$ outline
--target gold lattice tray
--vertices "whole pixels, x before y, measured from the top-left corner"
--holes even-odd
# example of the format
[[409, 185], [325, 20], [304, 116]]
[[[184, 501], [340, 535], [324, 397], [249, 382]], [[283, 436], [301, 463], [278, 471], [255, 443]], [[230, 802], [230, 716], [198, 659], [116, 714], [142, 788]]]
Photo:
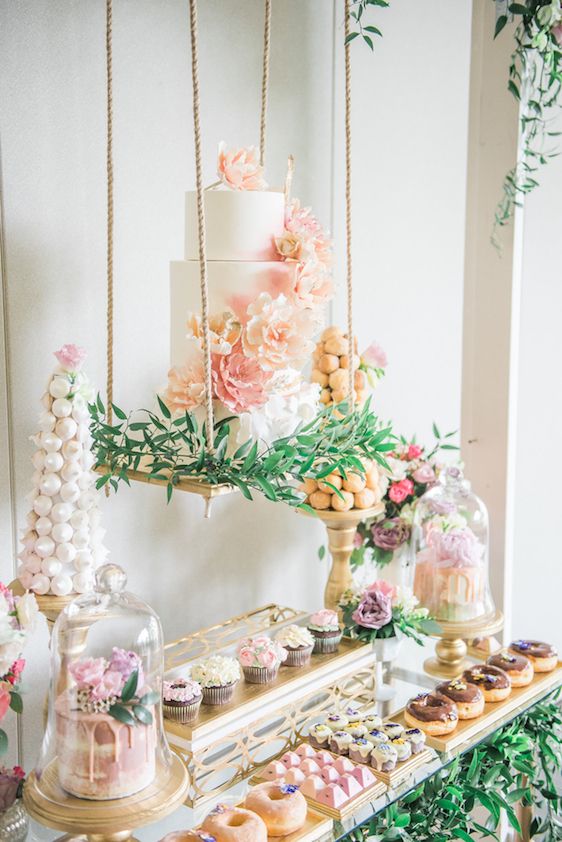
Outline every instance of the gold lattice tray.
[[[191, 777], [191, 787], [187, 803], [194, 806], [219, 794], [250, 775], [274, 758], [303, 740], [305, 727], [310, 718], [346, 705], [353, 700], [361, 705], [372, 703], [374, 686], [374, 652], [369, 644], [343, 639], [337, 652], [332, 655], [313, 655], [311, 665], [302, 669], [282, 667], [275, 682], [268, 685], [253, 685], [241, 681], [237, 686], [232, 703], [224, 706], [201, 706], [197, 723], [185, 725], [165, 719], [166, 732], [172, 748], [184, 759]], [[309, 614], [272, 604], [185, 637], [165, 646], [166, 677], [185, 675], [194, 662], [213, 653], [233, 655], [240, 639], [262, 633], [274, 633], [285, 625], [296, 622], [304, 624]]]

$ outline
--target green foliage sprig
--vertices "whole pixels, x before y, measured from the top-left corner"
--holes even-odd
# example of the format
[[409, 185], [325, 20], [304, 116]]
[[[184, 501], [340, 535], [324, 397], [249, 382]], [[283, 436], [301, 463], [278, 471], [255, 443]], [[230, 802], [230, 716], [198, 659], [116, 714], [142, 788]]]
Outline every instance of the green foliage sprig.
[[251, 501], [253, 492], [258, 491], [271, 501], [281, 501], [291, 506], [309, 509], [297, 485], [306, 477], [322, 479], [337, 469], [343, 476], [350, 472], [365, 474], [361, 459], [375, 460], [384, 467], [384, 454], [394, 447], [390, 427], [382, 427], [367, 402], [362, 409], [349, 413], [345, 404], [326, 408], [312, 421], [299, 427], [293, 435], [276, 440], [261, 451], [257, 442], [247, 440], [231, 454], [228, 449], [232, 418], [225, 418], [215, 423], [213, 434], [214, 451], [209, 448], [206, 425], [199, 426], [195, 416], [187, 412], [178, 418], [173, 418], [167, 406], [158, 398], [161, 416], [146, 409], [129, 415], [113, 404], [113, 410], [116, 422], [108, 424], [104, 405], [99, 397], [90, 407], [93, 447], [97, 460], [97, 466], [106, 469], [96, 483], [98, 489], [109, 482], [116, 491], [120, 480], [130, 485], [127, 471], [139, 469], [142, 460], [148, 479], [166, 481], [168, 501], [177, 483], [185, 478], [200, 480], [213, 484], [225, 483], [238, 487], [245, 497]]
[[371, 50], [374, 50], [373, 36], [382, 37], [382, 32], [375, 26], [371, 23], [366, 22], [368, 15], [364, 14], [374, 7], [388, 7], [390, 3], [386, 0], [352, 0], [350, 10], [350, 20], [351, 30], [346, 40], [347, 44], [356, 38], [361, 37]]
[[552, 115], [549, 110], [558, 102], [562, 81], [562, 47], [558, 39], [562, 37], [562, 15], [560, 0], [526, 0], [520, 3], [509, 3], [508, 14], [502, 14], [497, 19], [494, 38], [504, 29], [510, 17], [519, 19], [515, 34], [516, 46], [511, 58], [509, 72], [508, 89], [520, 104], [520, 150], [517, 163], [505, 176], [503, 187], [503, 195], [496, 209], [492, 241], [498, 245], [498, 229], [508, 223], [524, 196], [538, 186], [537, 171], [558, 153], [550, 146], [551, 140], [561, 134], [550, 129]]
[[[457, 758], [410, 793], [378, 814], [362, 827], [344, 838], [361, 842], [367, 838], [383, 842], [446, 842], [457, 838], [470, 842], [477, 837], [497, 839], [500, 820], [503, 815], [518, 834], [522, 831], [514, 807], [519, 802], [532, 806], [535, 813], [530, 829], [531, 838], [551, 842], [561, 839], [562, 794], [558, 789], [556, 777], [562, 769], [562, 715], [557, 701], [559, 690], [543, 702], [539, 703], [479, 745]], [[479, 805], [488, 814], [483, 824], [474, 818], [474, 810]]]
[[131, 673], [121, 692], [119, 699], [110, 707], [108, 712], [112, 717], [125, 724], [131, 726], [136, 726], [137, 724], [148, 725], [152, 724], [153, 720], [153, 716], [148, 707], [156, 704], [159, 700], [159, 694], [155, 691], [148, 691], [139, 698], [137, 695], [139, 673], [137, 669]]

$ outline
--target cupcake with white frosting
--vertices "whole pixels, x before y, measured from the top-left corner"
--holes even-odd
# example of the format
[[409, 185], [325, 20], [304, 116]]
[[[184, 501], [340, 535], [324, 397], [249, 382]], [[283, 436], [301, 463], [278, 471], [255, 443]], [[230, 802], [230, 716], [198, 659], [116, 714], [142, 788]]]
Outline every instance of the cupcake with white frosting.
[[294, 624], [292, 624], [280, 630], [276, 636], [276, 640], [287, 652], [287, 657], [284, 664], [289, 667], [302, 667], [308, 665], [310, 662], [315, 640], [311, 632], [307, 628]]
[[233, 696], [235, 687], [241, 676], [239, 664], [234, 658], [216, 655], [204, 660], [194, 666], [191, 671], [192, 679], [200, 684], [202, 689], [203, 703], [210, 705], [220, 705], [230, 702]]
[[163, 685], [162, 696], [164, 717], [186, 725], [196, 720], [202, 700], [202, 690], [199, 683], [190, 679], [179, 678], [171, 680], [164, 680]]

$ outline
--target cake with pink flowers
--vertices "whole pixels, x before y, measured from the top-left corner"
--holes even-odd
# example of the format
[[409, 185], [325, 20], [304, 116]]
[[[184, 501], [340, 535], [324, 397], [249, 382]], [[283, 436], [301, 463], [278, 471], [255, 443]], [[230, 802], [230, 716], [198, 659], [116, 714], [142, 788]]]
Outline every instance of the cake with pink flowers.
[[[310, 420], [318, 410], [319, 386], [305, 382], [300, 374], [313, 349], [313, 338], [322, 323], [324, 307], [332, 296], [331, 244], [316, 218], [296, 200], [286, 201], [285, 192], [268, 189], [255, 147], [229, 150], [220, 144], [217, 170], [219, 181], [204, 191], [205, 225], [213, 381], [216, 411], [241, 416], [241, 438], [255, 437], [268, 441], [291, 433], [299, 419]], [[204, 401], [199, 248], [196, 194], [190, 191], [186, 197], [185, 258], [171, 263], [171, 369], [164, 399], [174, 414], [197, 410]]]

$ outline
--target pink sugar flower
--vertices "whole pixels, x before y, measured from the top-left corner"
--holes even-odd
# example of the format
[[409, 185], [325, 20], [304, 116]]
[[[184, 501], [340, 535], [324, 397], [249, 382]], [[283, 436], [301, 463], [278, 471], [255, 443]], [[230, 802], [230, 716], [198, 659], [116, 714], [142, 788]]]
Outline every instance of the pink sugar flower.
[[120, 695], [122, 689], [124, 684], [123, 676], [120, 672], [112, 670], [107, 670], [104, 674], [100, 682], [91, 689], [91, 699], [95, 701], [100, 701], [112, 698]]
[[388, 359], [386, 353], [378, 343], [372, 342], [361, 355], [361, 363], [368, 368], [381, 369], [385, 369], [388, 364]]
[[272, 375], [271, 371], [266, 371], [261, 367], [256, 359], [252, 359], [245, 355], [240, 342], [237, 342], [230, 355], [212, 355], [214, 387], [217, 398], [231, 411], [238, 414], [263, 405], [268, 401], [267, 385]]
[[413, 494], [414, 489], [414, 485], [411, 479], [405, 478], [398, 482], [392, 483], [388, 492], [388, 496], [394, 503], [399, 504], [405, 501], [407, 497]]
[[182, 414], [186, 411], [190, 411], [204, 403], [205, 388], [204, 383], [204, 371], [202, 361], [198, 360], [181, 367], [172, 368], [168, 373], [168, 386], [161, 398], [173, 414]]
[[72, 663], [68, 668], [71, 675], [77, 683], [79, 689], [87, 689], [98, 685], [102, 680], [107, 664], [104, 658], [86, 658]]
[[326, 268], [330, 267], [332, 263], [332, 242], [312, 212], [310, 208], [302, 208], [298, 200], [294, 199], [288, 205], [286, 210], [285, 225], [286, 231], [299, 237], [302, 244], [302, 252], [307, 251]]
[[295, 306], [301, 308], [308, 308], [323, 307], [333, 297], [334, 289], [332, 278], [323, 265], [315, 260], [308, 260], [297, 265], [294, 280], [294, 284], [291, 294], [291, 299]]
[[74, 344], [65, 344], [59, 351], [53, 352], [56, 358], [63, 369], [70, 372], [78, 371], [81, 367], [86, 357], [86, 351]]
[[259, 162], [259, 153], [256, 147], [245, 147], [238, 149], [227, 149], [223, 141], [219, 146], [217, 173], [221, 181], [228, 187], [234, 190], [264, 190], [268, 187], [263, 177], [263, 169]]
[[274, 299], [266, 292], [259, 295], [248, 308], [249, 317], [243, 337], [244, 351], [250, 357], [255, 357], [263, 368], [270, 370], [281, 369], [291, 366], [298, 367], [311, 354], [314, 347], [311, 338], [315, 328], [314, 317], [309, 310], [295, 310], [283, 294]]

